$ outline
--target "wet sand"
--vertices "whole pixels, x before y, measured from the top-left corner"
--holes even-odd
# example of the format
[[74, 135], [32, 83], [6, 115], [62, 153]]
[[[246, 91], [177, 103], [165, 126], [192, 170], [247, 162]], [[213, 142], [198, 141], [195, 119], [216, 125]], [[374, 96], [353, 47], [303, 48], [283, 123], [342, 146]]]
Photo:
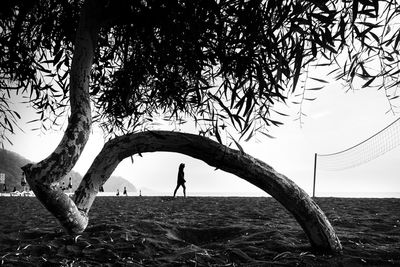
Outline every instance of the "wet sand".
[[218, 197], [193, 197], [172, 199], [168, 197], [97, 197], [90, 213], [90, 221], [87, 230], [80, 235], [70, 236], [64, 233], [54, 218], [41, 205], [35, 197], [0, 197], [0, 265], [9, 266], [182, 266], [400, 266], [400, 199], [361, 199], [339, 198], [318, 198], [317, 202], [327, 215], [336, 230], [344, 248], [342, 256], [318, 255], [313, 252], [303, 231], [289, 213], [272, 198]]

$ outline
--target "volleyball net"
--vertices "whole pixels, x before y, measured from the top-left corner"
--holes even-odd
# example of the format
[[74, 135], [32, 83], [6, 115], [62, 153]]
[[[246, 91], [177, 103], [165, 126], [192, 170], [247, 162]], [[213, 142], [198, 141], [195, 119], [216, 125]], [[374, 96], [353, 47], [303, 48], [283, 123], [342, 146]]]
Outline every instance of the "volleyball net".
[[315, 196], [315, 188], [316, 172], [317, 170], [338, 171], [356, 167], [375, 159], [400, 145], [400, 117], [385, 128], [363, 141], [347, 149], [335, 153], [327, 154], [315, 154], [314, 169], [314, 173], [313, 196]]

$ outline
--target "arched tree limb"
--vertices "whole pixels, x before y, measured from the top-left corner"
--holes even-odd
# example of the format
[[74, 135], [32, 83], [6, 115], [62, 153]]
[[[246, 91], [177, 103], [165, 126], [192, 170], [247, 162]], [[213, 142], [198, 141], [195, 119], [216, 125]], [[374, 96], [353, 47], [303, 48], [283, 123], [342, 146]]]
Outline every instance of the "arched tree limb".
[[[104, 184], [121, 161], [129, 156], [139, 153], [164, 151], [181, 153], [201, 160], [210, 165], [238, 176], [267, 192], [282, 204], [286, 209], [292, 213], [307, 235], [313, 248], [322, 252], [335, 253], [340, 253], [342, 247], [335, 231], [322, 211], [308, 195], [292, 181], [283, 175], [278, 173], [271, 167], [265, 163], [242, 152], [227, 147], [209, 139], [198, 135], [165, 131], [150, 131], [118, 137], [108, 142], [96, 158], [81, 183], [75, 194], [75, 202], [79, 210], [86, 212], [82, 215], [87, 219], [88, 213], [101, 185]], [[67, 221], [64, 227], [74, 229], [82, 229]]]
[[26, 176], [28, 183], [35, 194], [48, 210], [58, 218], [63, 225], [68, 221], [79, 228], [67, 228], [68, 231], [75, 232], [83, 231], [87, 225], [87, 221], [84, 216], [80, 216], [80, 212], [76, 207], [71, 199], [58, 188], [58, 183], [73, 167], [79, 158], [86, 143], [89, 137], [91, 125], [92, 125], [89, 92], [89, 86], [90, 72], [92, 64], [97, 36], [99, 30], [98, 15], [100, 5], [96, 5], [96, 1], [85, 1], [80, 18], [80, 21], [76, 36], [74, 56], [72, 61], [70, 77], [70, 94], [71, 116], [69, 119], [67, 128], [61, 141], [55, 151], [44, 160], [36, 164], [28, 164], [22, 168]]

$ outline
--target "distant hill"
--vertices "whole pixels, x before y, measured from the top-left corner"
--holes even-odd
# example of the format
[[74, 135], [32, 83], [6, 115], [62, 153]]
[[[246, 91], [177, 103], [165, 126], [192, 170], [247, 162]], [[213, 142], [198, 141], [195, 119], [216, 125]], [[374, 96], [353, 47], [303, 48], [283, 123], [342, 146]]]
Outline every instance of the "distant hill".
[[124, 178], [119, 176], [111, 176], [104, 185], [103, 187], [105, 192], [116, 192], [118, 188], [121, 194], [123, 193], [124, 187], [126, 187], [128, 195], [131, 193], [136, 192], [137, 192], [137, 188]]
[[[21, 167], [29, 163], [30, 161], [13, 152], [1, 149], [0, 152], [0, 173], [5, 173], [5, 181], [8, 191], [12, 190], [15, 186], [19, 190], [21, 190], [21, 185], [20, 185], [22, 173]], [[1, 185], [0, 192], [4, 191], [3, 185]]]
[[[0, 149], [0, 173], [5, 173], [5, 180], [7, 187], [7, 191], [12, 191], [15, 186], [18, 191], [22, 190], [21, 182], [22, 172], [21, 167], [29, 163], [33, 162], [14, 152], [2, 149]], [[122, 177], [118, 176], [111, 176], [108, 180], [103, 187], [104, 187], [105, 192], [116, 192], [118, 188], [122, 193], [125, 186], [128, 192], [135, 192], [138, 190], [131, 183]], [[60, 182], [60, 186], [65, 185], [63, 186], [67, 186], [69, 182], [69, 177], [71, 177], [72, 185], [72, 191], [75, 191], [79, 185], [82, 179], [82, 177], [78, 172], [72, 171]], [[0, 192], [4, 192], [3, 189], [3, 185], [1, 185]]]

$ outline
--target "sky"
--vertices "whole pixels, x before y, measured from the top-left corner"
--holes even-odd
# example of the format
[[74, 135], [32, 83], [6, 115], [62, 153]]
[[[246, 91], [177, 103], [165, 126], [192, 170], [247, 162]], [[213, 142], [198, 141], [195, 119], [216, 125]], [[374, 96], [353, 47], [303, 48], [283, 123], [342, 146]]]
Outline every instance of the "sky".
[[[276, 138], [268, 138], [260, 135], [255, 139], [241, 144], [245, 152], [265, 162], [297, 184], [311, 195], [313, 185], [314, 153], [324, 154], [337, 152], [352, 146], [369, 137], [396, 120], [399, 115], [385, 112], [390, 108], [384, 92], [371, 88], [347, 92], [340, 83], [331, 81], [323, 90], [310, 92], [306, 97], [316, 97], [315, 101], [305, 101], [301, 107], [306, 116], [302, 118], [302, 126], [296, 119], [300, 106], [293, 104], [277, 107], [281, 111], [291, 115], [282, 119], [284, 126], [270, 128], [270, 133]], [[113, 174], [127, 179], [145, 194], [166, 195], [172, 194], [176, 184], [178, 167], [181, 162], [186, 163], [185, 176], [188, 195], [211, 195], [268, 196], [263, 191], [236, 176], [220, 171], [198, 160], [176, 153], [157, 152], [143, 154], [143, 157], [135, 156], [133, 165], [130, 158], [123, 160]], [[397, 175], [400, 171], [400, 146], [378, 158], [358, 167], [341, 171], [324, 171], [317, 169], [316, 196], [380, 197], [400, 197], [400, 180]], [[62, 132], [51, 131], [44, 133], [29, 130], [35, 127], [25, 124], [36, 117], [33, 110], [21, 103], [19, 98], [15, 97], [11, 100], [22, 117], [20, 125], [24, 132], [18, 131], [10, 137], [14, 145], [5, 143], [5, 148], [18, 153], [33, 161], [39, 161], [45, 158], [55, 149], [62, 137]], [[84, 175], [105, 142], [100, 129], [94, 128], [86, 147], [74, 170]], [[178, 191], [178, 195], [182, 195], [182, 191]]]

